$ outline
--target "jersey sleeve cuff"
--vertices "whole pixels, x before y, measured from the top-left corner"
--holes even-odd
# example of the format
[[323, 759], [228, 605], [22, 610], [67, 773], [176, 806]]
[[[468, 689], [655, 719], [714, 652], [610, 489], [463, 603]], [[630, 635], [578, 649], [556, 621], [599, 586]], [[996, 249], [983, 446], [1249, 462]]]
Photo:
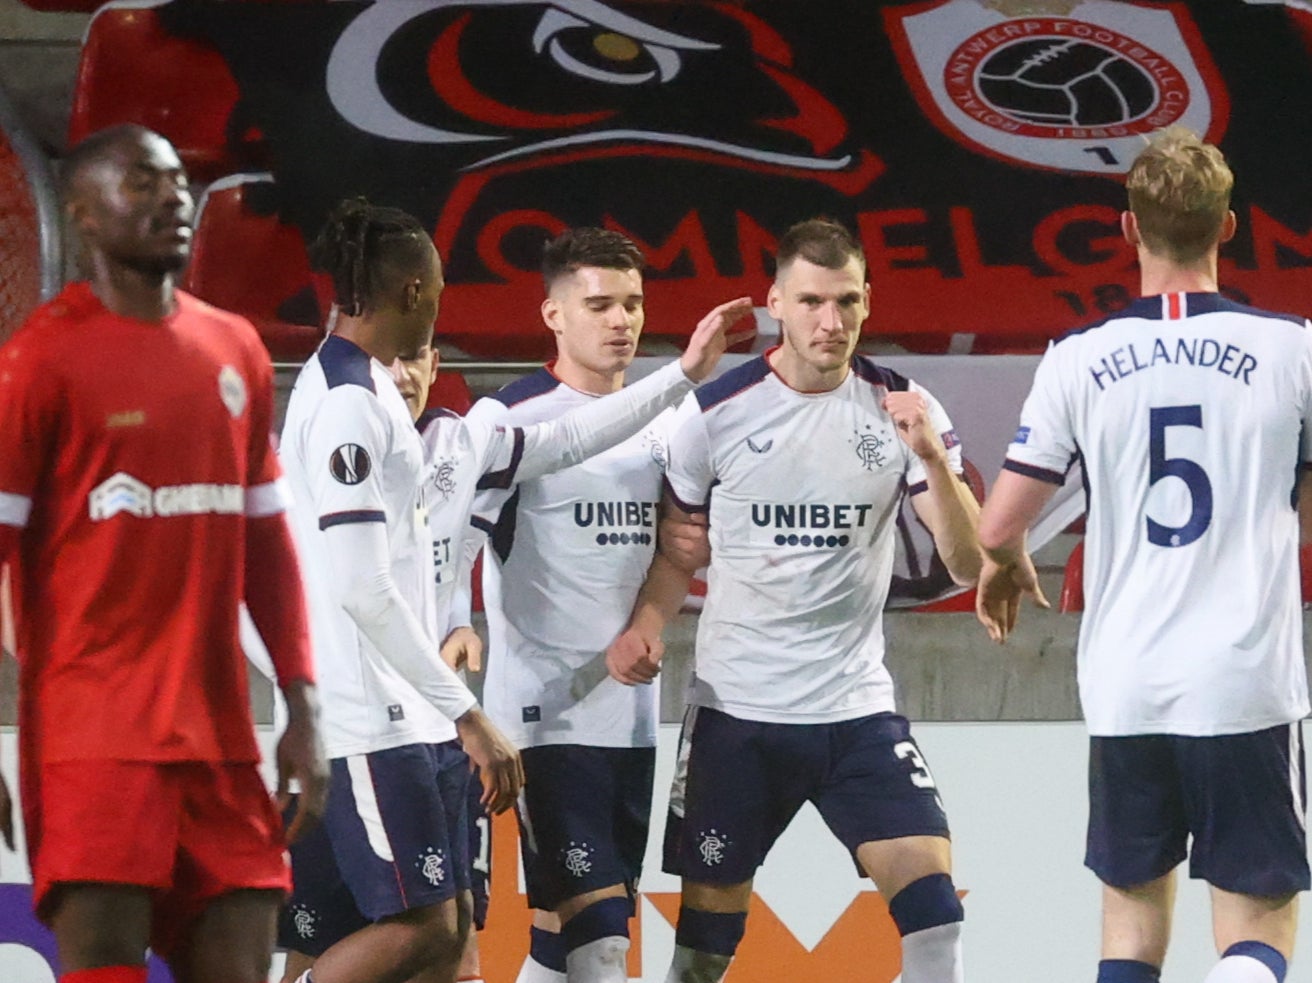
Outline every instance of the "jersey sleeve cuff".
[[695, 504], [684, 501], [675, 490], [672, 485], [667, 476], [663, 481], [665, 491], [676, 506], [683, 511], [690, 514], [695, 514], [708, 512], [709, 508], [709, 498], [705, 503], [699, 504]]
[[1060, 472], [1018, 461], [1008, 458], [1003, 465], [1003, 470], [1011, 471], [1020, 475], [1059, 486], [1065, 484], [1065, 474]]
[[385, 523], [386, 519], [384, 511], [379, 510], [350, 510], [322, 515], [319, 519], [319, 530], [325, 530], [334, 526], [349, 524], [373, 522]]

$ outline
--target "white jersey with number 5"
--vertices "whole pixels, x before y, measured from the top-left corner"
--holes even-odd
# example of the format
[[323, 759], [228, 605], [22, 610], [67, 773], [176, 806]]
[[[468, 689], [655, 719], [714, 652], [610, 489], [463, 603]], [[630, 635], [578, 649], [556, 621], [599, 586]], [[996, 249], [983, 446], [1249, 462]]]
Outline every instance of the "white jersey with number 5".
[[1143, 298], [1115, 317], [1053, 343], [1039, 367], [1004, 468], [1059, 484], [1075, 457], [1082, 457], [1089, 497], [1085, 561], [1085, 611], [1079, 639], [1078, 677], [1084, 714], [1094, 737], [1160, 733], [1201, 736], [1249, 732], [1298, 720], [1309, 712], [1303, 653], [1298, 560], [1297, 473], [1312, 455], [1312, 329], [1302, 318], [1273, 314], [1239, 305], [1213, 293], [1177, 293]]

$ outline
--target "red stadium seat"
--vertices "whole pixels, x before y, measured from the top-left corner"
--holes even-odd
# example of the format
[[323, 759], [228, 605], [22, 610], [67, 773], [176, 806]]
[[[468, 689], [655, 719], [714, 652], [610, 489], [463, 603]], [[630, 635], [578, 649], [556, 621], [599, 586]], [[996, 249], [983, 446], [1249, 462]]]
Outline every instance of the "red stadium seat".
[[215, 306], [241, 314], [254, 322], [274, 360], [302, 360], [313, 352], [322, 337], [324, 320], [331, 303], [331, 286], [311, 272], [303, 237], [296, 227], [282, 223], [267, 202], [273, 187], [268, 175], [237, 175], [217, 181], [208, 188], [198, 207], [191, 259], [182, 287]]
[[1302, 544], [1299, 553], [1301, 589], [1301, 597], [1304, 605], [1312, 604], [1312, 544]]
[[1084, 541], [1082, 538], [1075, 546], [1067, 560], [1059, 602], [1059, 610], [1063, 613], [1081, 612], [1084, 608], [1083, 566], [1084, 556]]
[[472, 406], [473, 400], [472, 393], [464, 376], [454, 371], [440, 371], [429, 391], [427, 408], [442, 407], [462, 416], [466, 414]]
[[244, 153], [234, 153], [234, 141], [229, 139], [232, 112], [238, 101], [238, 87], [222, 56], [213, 48], [197, 41], [171, 36], [162, 29], [154, 7], [162, 6], [162, 0], [115, 0], [102, 6], [90, 20], [81, 52], [68, 133], [69, 147], [91, 133], [115, 124], [138, 123], [161, 133], [173, 143], [193, 179], [203, 182], [234, 171], [260, 165], [255, 140], [249, 142]]

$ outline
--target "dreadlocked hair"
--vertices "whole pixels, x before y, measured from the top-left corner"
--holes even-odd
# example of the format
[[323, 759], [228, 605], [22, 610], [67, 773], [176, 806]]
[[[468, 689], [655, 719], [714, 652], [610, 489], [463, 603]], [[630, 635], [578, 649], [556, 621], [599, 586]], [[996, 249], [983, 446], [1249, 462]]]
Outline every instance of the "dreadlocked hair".
[[331, 275], [336, 304], [347, 316], [359, 316], [376, 305], [399, 281], [425, 269], [433, 248], [426, 232], [417, 219], [400, 209], [373, 205], [361, 197], [342, 201], [333, 211], [308, 253], [315, 268]]

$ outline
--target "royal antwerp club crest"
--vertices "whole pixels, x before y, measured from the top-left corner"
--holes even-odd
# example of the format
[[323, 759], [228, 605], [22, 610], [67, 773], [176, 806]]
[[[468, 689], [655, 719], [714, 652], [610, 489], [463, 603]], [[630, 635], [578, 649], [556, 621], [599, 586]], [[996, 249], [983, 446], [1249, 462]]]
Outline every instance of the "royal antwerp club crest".
[[889, 34], [924, 111], [953, 138], [978, 150], [1037, 167], [1103, 174], [1123, 174], [1144, 145], [1144, 135], [1165, 126], [1183, 125], [1216, 142], [1225, 130], [1229, 105], [1219, 76], [1184, 3], [1144, 5], [1106, 0], [936, 0], [932, 3], [890, 7], [885, 13]]

